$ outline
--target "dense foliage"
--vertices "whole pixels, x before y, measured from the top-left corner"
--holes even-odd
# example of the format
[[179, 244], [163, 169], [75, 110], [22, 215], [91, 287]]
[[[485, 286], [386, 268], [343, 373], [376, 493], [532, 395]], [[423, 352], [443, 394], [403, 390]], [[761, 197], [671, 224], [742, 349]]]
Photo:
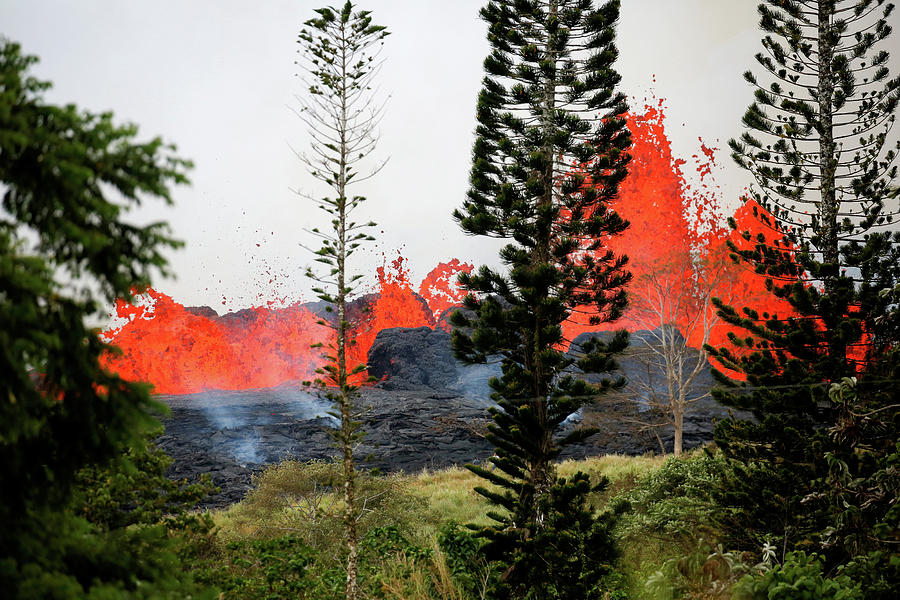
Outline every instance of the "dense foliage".
[[[308, 462], [286, 461], [269, 467], [255, 479], [256, 487], [243, 501], [213, 514], [215, 528], [190, 535], [178, 552], [197, 580], [222, 590], [224, 598], [244, 600], [284, 596], [322, 600], [345, 598], [345, 546], [340, 509], [341, 462]], [[502, 564], [488, 561], [482, 551], [486, 540], [457, 523], [468, 521], [487, 522], [488, 502], [471, 491], [479, 479], [468, 471], [456, 469], [407, 475], [377, 476], [361, 472], [360, 491], [373, 498], [360, 522], [359, 591], [368, 597], [410, 600], [461, 600], [493, 598], [491, 591], [504, 575]], [[560, 464], [560, 473], [569, 479], [579, 471], [606, 474], [620, 490], [633, 484], [635, 476], [652, 470], [660, 461], [655, 458], [605, 457]], [[619, 600], [626, 597], [621, 574], [603, 559], [594, 565], [608, 572], [601, 583], [610, 600]], [[589, 580], [572, 571], [571, 590]], [[605, 542], [583, 550], [590, 554], [607, 547]]]
[[846, 575], [841, 575], [833, 578], [827, 577], [821, 559], [814, 554], [808, 555], [801, 551], [787, 554], [784, 562], [755, 576], [749, 575], [742, 579], [736, 587], [735, 596], [740, 600], [853, 600], [864, 598], [859, 585]]
[[759, 5], [764, 50], [756, 56], [765, 76], [744, 75], [753, 88], [755, 101], [744, 116], [745, 134], [730, 143], [735, 161], [753, 174], [757, 185], [753, 192], [759, 218], [771, 235], [749, 239], [749, 250], [731, 246], [737, 257], [765, 277], [772, 294], [789, 308], [789, 314], [773, 314], [719, 305], [722, 319], [746, 332], [732, 337], [733, 347], [712, 350], [719, 363], [744, 378], [738, 383], [719, 373], [719, 399], [727, 405], [753, 412], [754, 421], [725, 420], [716, 429], [716, 440], [734, 467], [720, 500], [737, 511], [731, 528], [732, 542], [747, 549], [769, 540], [778, 545], [782, 559], [790, 548], [817, 549], [830, 569], [859, 555], [892, 549], [899, 539], [894, 510], [896, 499], [895, 443], [900, 433], [900, 419], [895, 390], [900, 369], [894, 288], [900, 274], [900, 235], [891, 224], [898, 211], [896, 152], [889, 144], [900, 92], [900, 78], [889, 77], [887, 43], [892, 28], [886, 22], [894, 7], [879, 0], [819, 0], [803, 2], [772, 0]]
[[76, 475], [74, 491], [70, 505], [75, 513], [105, 530], [119, 529], [134, 525], [152, 525], [162, 523], [173, 530], [191, 527], [200, 516], [188, 513], [216, 489], [207, 473], [197, 482], [170, 479], [165, 475], [174, 460], [153, 443], [153, 439], [162, 433], [162, 429], [155, 429], [142, 436], [146, 441], [128, 448], [119, 462], [111, 465], [86, 465]]
[[126, 448], [143, 449], [144, 433], [156, 424], [152, 412], [163, 408], [149, 399], [149, 385], [125, 381], [101, 367], [101, 356], [111, 350], [86, 323], [118, 297], [129, 298], [134, 289], [148, 284], [151, 271], [166, 267], [162, 252], [179, 246], [163, 224], [132, 225], [122, 217], [148, 197], [170, 202], [170, 186], [184, 182], [189, 163], [172, 155], [173, 148], [157, 140], [135, 143], [136, 127], [115, 125], [110, 114], [97, 115], [44, 103], [42, 93], [50, 87], [27, 73], [36, 58], [22, 55], [18, 44], [0, 40], [0, 187], [3, 193], [0, 217], [0, 467], [0, 586], [10, 598], [131, 597], [139, 588], [141, 597], [187, 597], [195, 590], [182, 575], [162, 527], [115, 528], [115, 518], [102, 527], [72, 513], [73, 493], [84, 468], [127, 468]]
[[[471, 294], [464, 300], [468, 311], [455, 312], [453, 342], [458, 358], [471, 362], [501, 359], [503, 376], [491, 382], [496, 403], [488, 438], [496, 445], [495, 471], [473, 466], [472, 470], [500, 489], [478, 489], [503, 511], [493, 515], [497, 525], [484, 529], [490, 555], [510, 567], [497, 594], [539, 598], [565, 592], [583, 598], [596, 593], [598, 563], [581, 551], [563, 556], [548, 549], [583, 547], [604, 555], [602, 528], [583, 504], [590, 485], [582, 476], [557, 481], [553, 462], [565, 444], [590, 434], [584, 429], [562, 439], [557, 433], [564, 420], [592, 397], [613, 384], [609, 381], [598, 387], [564, 374], [573, 361], [565, 357], [561, 324], [581, 305], [597, 312], [596, 322], [616, 320], [625, 304], [626, 259], [604, 249], [603, 240], [624, 230], [628, 224], [609, 208], [626, 173], [630, 136], [625, 126], [625, 97], [615, 90], [620, 78], [611, 66], [618, 55], [614, 42], [619, 3], [615, 0], [597, 8], [587, 0], [552, 0], [548, 2], [490, 1], [482, 11], [492, 49], [484, 64], [486, 75], [478, 100], [476, 137], [468, 198], [454, 215], [466, 233], [511, 240], [499, 254], [509, 273], [484, 268], [459, 280]], [[627, 344], [623, 333], [607, 345], [595, 340], [586, 344], [578, 367], [587, 372], [605, 372], [615, 366], [611, 356]], [[573, 568], [587, 579], [572, 579]]]

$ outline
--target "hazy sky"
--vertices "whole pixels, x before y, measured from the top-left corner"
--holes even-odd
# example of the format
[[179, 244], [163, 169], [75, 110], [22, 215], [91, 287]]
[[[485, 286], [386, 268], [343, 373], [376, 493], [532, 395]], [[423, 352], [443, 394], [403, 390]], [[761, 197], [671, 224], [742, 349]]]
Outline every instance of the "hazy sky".
[[[25, 52], [41, 57], [34, 73], [55, 83], [48, 100], [73, 103], [93, 111], [113, 110], [118, 120], [139, 123], [142, 137], [159, 136], [178, 145], [180, 154], [195, 161], [191, 186], [175, 189], [175, 208], [152, 207], [141, 212], [140, 219], [166, 219], [188, 247], [171, 255], [177, 278], [155, 285], [182, 303], [234, 309], [282, 296], [310, 299], [303, 271], [311, 255], [299, 245], [315, 243], [303, 230], [324, 223], [313, 207], [290, 190], [318, 191], [290, 148], [305, 149], [307, 142], [302, 125], [290, 109], [302, 89], [296, 76], [296, 37], [300, 26], [322, 3], [304, 0], [0, 0], [0, 34], [21, 43]], [[371, 0], [358, 3], [393, 33], [386, 39], [384, 66], [378, 81], [388, 100], [377, 156], [391, 159], [383, 171], [361, 190], [368, 198], [365, 214], [378, 222], [378, 245], [359, 257], [360, 270], [369, 271], [401, 246], [416, 282], [438, 262], [454, 257], [474, 262], [495, 262], [495, 244], [464, 236], [449, 216], [465, 196], [474, 126], [474, 110], [487, 48], [485, 24], [476, 17], [483, 0]], [[740, 132], [740, 118], [752, 95], [740, 74], [751, 66], [760, 42], [753, 0], [623, 0], [618, 42], [624, 91], [640, 102], [651, 91], [668, 102], [668, 127], [676, 154], [686, 158], [698, 151], [698, 137], [718, 147]], [[747, 182], [746, 174], [732, 167], [723, 151], [719, 179], [727, 196], [735, 197]]]

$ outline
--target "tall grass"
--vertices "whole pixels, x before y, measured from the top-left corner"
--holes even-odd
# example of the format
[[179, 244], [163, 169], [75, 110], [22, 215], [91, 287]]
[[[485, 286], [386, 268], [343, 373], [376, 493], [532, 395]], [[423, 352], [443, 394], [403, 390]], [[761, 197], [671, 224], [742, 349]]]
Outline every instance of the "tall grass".
[[[240, 502], [213, 515], [221, 535], [228, 539], [267, 537], [289, 533], [315, 538], [329, 535], [328, 524], [341, 510], [340, 494], [333, 493], [337, 480], [337, 465], [327, 461], [285, 461], [271, 466], [254, 479], [254, 489]], [[424, 470], [419, 473], [382, 476], [364, 476], [361, 480], [361, 497], [366, 503], [364, 519], [368, 528], [394, 524], [420, 543], [427, 543], [442, 525], [447, 522], [487, 524], [488, 503], [473, 489], [485, 482], [460, 466], [439, 470]], [[579, 460], [565, 460], [558, 465], [560, 475], [568, 477], [577, 471], [586, 472], [594, 482], [604, 475], [611, 480], [610, 489], [596, 497], [598, 508], [613, 496], [633, 487], [639, 480], [662, 466], [666, 457], [609, 455]], [[313, 538], [307, 541], [316, 548]]]
[[[558, 466], [560, 476], [569, 477], [577, 471], [588, 473], [595, 482], [606, 476], [610, 484], [590, 498], [596, 509], [620, 512], [618, 531], [623, 551], [617, 578], [628, 582], [628, 597], [636, 600], [675, 595], [699, 598], [723, 597], [723, 587], [715, 594], [705, 595], [710, 589], [704, 578], [711, 567], [709, 545], [715, 543], [714, 524], [707, 523], [710, 507], [702, 492], [715, 465], [697, 451], [678, 460], [660, 456], [635, 457], [615, 455], [563, 461]], [[469, 572], [464, 586], [447, 565], [447, 559], [436, 541], [448, 523], [487, 525], [490, 506], [473, 488], [486, 483], [462, 467], [386, 476], [363, 475], [359, 486], [367, 508], [360, 522], [361, 536], [389, 525], [405, 540], [396, 550], [371, 556], [370, 584], [378, 586], [381, 596], [398, 600], [468, 600], [484, 594], [484, 586], [476, 585], [481, 574]], [[316, 569], [338, 575], [343, 547], [340, 494], [336, 492], [338, 466], [333, 463], [286, 461], [270, 467], [254, 480], [255, 488], [243, 501], [214, 514], [216, 541], [223, 549], [229, 544], [293, 535], [304, 541], [316, 555]], [[695, 565], [696, 577], [682, 566]]]

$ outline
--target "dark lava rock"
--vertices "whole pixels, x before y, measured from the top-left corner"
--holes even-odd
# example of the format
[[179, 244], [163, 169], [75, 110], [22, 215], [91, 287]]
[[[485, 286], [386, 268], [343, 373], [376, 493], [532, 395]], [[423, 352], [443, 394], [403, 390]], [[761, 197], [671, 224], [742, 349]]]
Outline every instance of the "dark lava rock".
[[[206, 506], [222, 506], [240, 500], [250, 488], [252, 474], [268, 464], [287, 458], [302, 460], [327, 459], [338, 455], [330, 432], [336, 423], [331, 417], [319, 416], [325, 405], [316, 397], [297, 390], [276, 389], [227, 392], [162, 397], [173, 413], [165, 422], [166, 431], [157, 441], [158, 445], [176, 459], [168, 475], [193, 480], [208, 472], [221, 492], [207, 502]], [[479, 425], [485, 418], [484, 406], [453, 395], [419, 391], [398, 392], [366, 387], [357, 402], [363, 414], [365, 436], [355, 452], [363, 468], [377, 468], [385, 472], [402, 471], [413, 472], [428, 468], [440, 468], [484, 459], [492, 454], [492, 447], [484, 439]]]
[[[656, 353], [660, 348], [660, 329], [631, 332], [629, 336], [630, 347], [616, 359], [619, 365], [618, 371], [605, 375], [581, 374], [586, 380], [595, 382], [604, 377], [615, 379], [621, 375], [628, 382], [624, 388], [599, 401], [590, 411], [595, 416], [609, 410], [609, 405], [630, 405], [634, 410], [633, 414], [618, 413], [620, 419], [635, 423], [646, 439], [656, 440], [651, 446], [657, 451], [671, 452], [674, 444], [674, 430], [672, 425], [660, 425], [664, 420], [664, 416], [650, 410], [645, 399], [648, 394], [656, 394], [662, 397], [666, 389], [665, 366], [661, 357]], [[715, 383], [709, 364], [705, 363], [691, 383], [687, 397], [691, 402], [685, 414], [683, 426], [683, 445], [685, 449], [700, 446], [711, 441], [716, 422], [726, 418], [731, 414], [740, 419], [752, 419], [749, 413], [732, 411], [713, 400], [709, 393]], [[582, 344], [589, 339], [596, 338], [607, 343], [615, 332], [581, 333], [572, 343], [570, 353], [577, 353]], [[683, 358], [689, 370], [701, 359], [699, 350], [686, 346]], [[675, 338], [681, 343], [684, 339], [680, 332], [674, 331]]]
[[[347, 318], [348, 322], [355, 322], [364, 321], [367, 314], [378, 298], [378, 293], [369, 293], [357, 297], [347, 304]], [[321, 300], [303, 303], [303, 307], [322, 319], [334, 323], [337, 315], [330, 309], [334, 304]]]
[[208, 306], [192, 306], [188, 307], [185, 307], [185, 311], [191, 314], [198, 316], [214, 319], [218, 318], [218, 313], [212, 308]]
[[393, 328], [382, 330], [377, 336], [368, 355], [369, 373], [380, 380], [374, 387], [389, 390], [420, 390], [426, 393], [438, 392], [454, 394], [480, 402], [482, 407], [489, 405], [491, 391], [488, 383], [491, 377], [499, 377], [501, 373], [499, 360], [486, 364], [464, 364], [454, 357], [450, 341], [450, 334], [439, 328], [420, 327], [416, 328]]
[[[330, 432], [336, 423], [329, 417], [307, 418], [316, 406], [303, 405], [298, 392], [278, 388], [266, 390], [163, 397], [173, 411], [165, 423], [166, 430], [156, 443], [176, 459], [169, 473], [171, 477], [195, 480], [203, 473], [209, 473], [221, 492], [207, 501], [205, 506], [224, 506], [240, 500], [251, 488], [251, 476], [268, 464], [287, 458], [302, 460], [327, 459], [338, 455]], [[364, 437], [355, 451], [361, 468], [377, 468], [384, 472], [415, 472], [483, 461], [493, 454], [493, 446], [484, 439], [488, 417], [483, 402], [436, 391], [364, 388], [357, 402], [362, 411]], [[613, 419], [607, 432], [567, 449], [563, 457], [580, 458], [614, 452], [618, 453], [641, 454], [653, 448], [635, 434], [624, 421]]]
[[[488, 379], [500, 374], [499, 364], [463, 365], [453, 357], [448, 332], [423, 327], [386, 329], [379, 333], [369, 355], [370, 373], [384, 380], [361, 390], [357, 403], [362, 412], [364, 437], [355, 452], [363, 468], [408, 472], [483, 461], [493, 453], [492, 445], [485, 440], [489, 401]], [[222, 492], [209, 500], [208, 506], [223, 506], [241, 499], [250, 488], [252, 474], [268, 464], [287, 458], [303, 460], [326, 459], [338, 455], [330, 433], [336, 423], [325, 400], [295, 387], [161, 397], [173, 410], [158, 444], [176, 459], [169, 475], [194, 479], [208, 471]], [[596, 435], [567, 449], [563, 456], [575, 458], [611, 453], [640, 454], [672, 448], [672, 427], [652, 427], [657, 416], [639, 403], [637, 389], [628, 387], [596, 400], [565, 424], [568, 428], [580, 427], [579, 422], [599, 430]], [[693, 404], [685, 420], [684, 444], [689, 448], [710, 441], [715, 420], [725, 417], [727, 412], [707, 396]], [[632, 348], [620, 359], [621, 373], [633, 382], [651, 383], [656, 377], [663, 386], [662, 376], [636, 356], [641, 344], [652, 343], [652, 332], [637, 332], [632, 335]], [[692, 393], [703, 397], [713, 383], [707, 368], [696, 380]], [[578, 337], [573, 348], [577, 348], [587, 337]]]
[[456, 360], [453, 355], [450, 343], [450, 334], [442, 329], [433, 329], [424, 326], [417, 328], [392, 328], [381, 330], [377, 335], [368, 355], [369, 374], [383, 381], [380, 387], [390, 390], [417, 389], [423, 387], [429, 387], [436, 390], [449, 389], [456, 385], [458, 377]]

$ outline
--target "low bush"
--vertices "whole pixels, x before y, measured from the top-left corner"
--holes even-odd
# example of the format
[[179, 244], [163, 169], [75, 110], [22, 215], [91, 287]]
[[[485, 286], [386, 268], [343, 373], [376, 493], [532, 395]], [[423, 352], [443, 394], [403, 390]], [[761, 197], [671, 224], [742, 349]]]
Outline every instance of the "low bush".
[[200, 581], [220, 590], [223, 598], [247, 599], [290, 598], [320, 598], [319, 584], [308, 574], [315, 553], [296, 536], [283, 536], [269, 539], [234, 541], [227, 544], [219, 554], [194, 565], [195, 577]]
[[900, 595], [900, 552], [875, 551], [867, 554], [855, 557], [847, 564], [840, 568], [840, 573], [859, 583], [861, 587], [866, 600], [896, 600]]
[[107, 465], [87, 465], [77, 472], [70, 506], [74, 513], [105, 530], [111, 530], [139, 524], [154, 525], [163, 522], [171, 529], [185, 528], [194, 518], [186, 513], [216, 490], [208, 474], [203, 475], [198, 482], [190, 483], [186, 480], [171, 480], [165, 475], [174, 460], [152, 441], [163, 432], [160, 428], [144, 432], [142, 443], [130, 446], [119, 460]]
[[626, 488], [609, 501], [609, 508], [618, 515], [614, 532], [621, 550], [620, 569], [627, 574], [631, 595], [636, 598], [725, 597], [723, 590], [745, 572], [738, 569], [736, 578], [732, 567], [742, 564], [739, 557], [713, 550], [720, 536], [717, 521], [719, 510], [712, 498], [713, 490], [727, 465], [721, 457], [703, 452], [697, 452], [681, 458], [668, 458], [656, 469], [643, 472], [630, 489]]
[[[222, 537], [227, 540], [272, 538], [288, 535], [297, 536], [324, 558], [338, 560], [344, 551], [342, 518], [343, 510], [342, 492], [339, 488], [342, 478], [342, 465], [332, 461], [285, 461], [270, 467], [253, 479], [255, 487], [243, 501], [216, 515]], [[409, 492], [405, 480], [396, 476], [377, 476], [363, 471], [359, 474], [357, 495], [362, 513], [358, 525], [362, 537], [372, 529], [391, 525], [397, 527], [406, 537], [415, 537], [419, 530], [426, 502]]]
[[499, 574], [496, 567], [487, 561], [480, 551], [484, 542], [471, 531], [454, 522], [449, 522], [444, 525], [439, 532], [436, 539], [438, 545], [443, 554], [445, 563], [449, 572], [458, 586], [471, 598], [486, 598], [487, 591], [494, 585]]
[[631, 489], [615, 497], [611, 504], [613, 510], [620, 515], [617, 530], [618, 535], [625, 541], [645, 540], [649, 538], [666, 542], [691, 543], [700, 537], [714, 538], [717, 529], [716, 518], [719, 511], [712, 497], [712, 492], [728, 465], [720, 456], [702, 453], [686, 458], [670, 458], [657, 470], [650, 472]]
[[731, 591], [735, 583], [753, 568], [744, 561], [750, 557], [733, 552], [725, 551], [720, 544], [714, 549], [702, 541], [692, 550], [680, 556], [673, 557], [663, 562], [657, 570], [649, 574], [636, 597], [657, 600], [673, 600], [677, 598], [690, 598], [708, 600], [724, 600], [731, 597]]
[[772, 568], [744, 576], [735, 587], [734, 597], [738, 600], [862, 600], [863, 596], [860, 586], [844, 574], [830, 579], [823, 572], [823, 561], [815, 554], [807, 554], [801, 551], [788, 553], [783, 563]]

